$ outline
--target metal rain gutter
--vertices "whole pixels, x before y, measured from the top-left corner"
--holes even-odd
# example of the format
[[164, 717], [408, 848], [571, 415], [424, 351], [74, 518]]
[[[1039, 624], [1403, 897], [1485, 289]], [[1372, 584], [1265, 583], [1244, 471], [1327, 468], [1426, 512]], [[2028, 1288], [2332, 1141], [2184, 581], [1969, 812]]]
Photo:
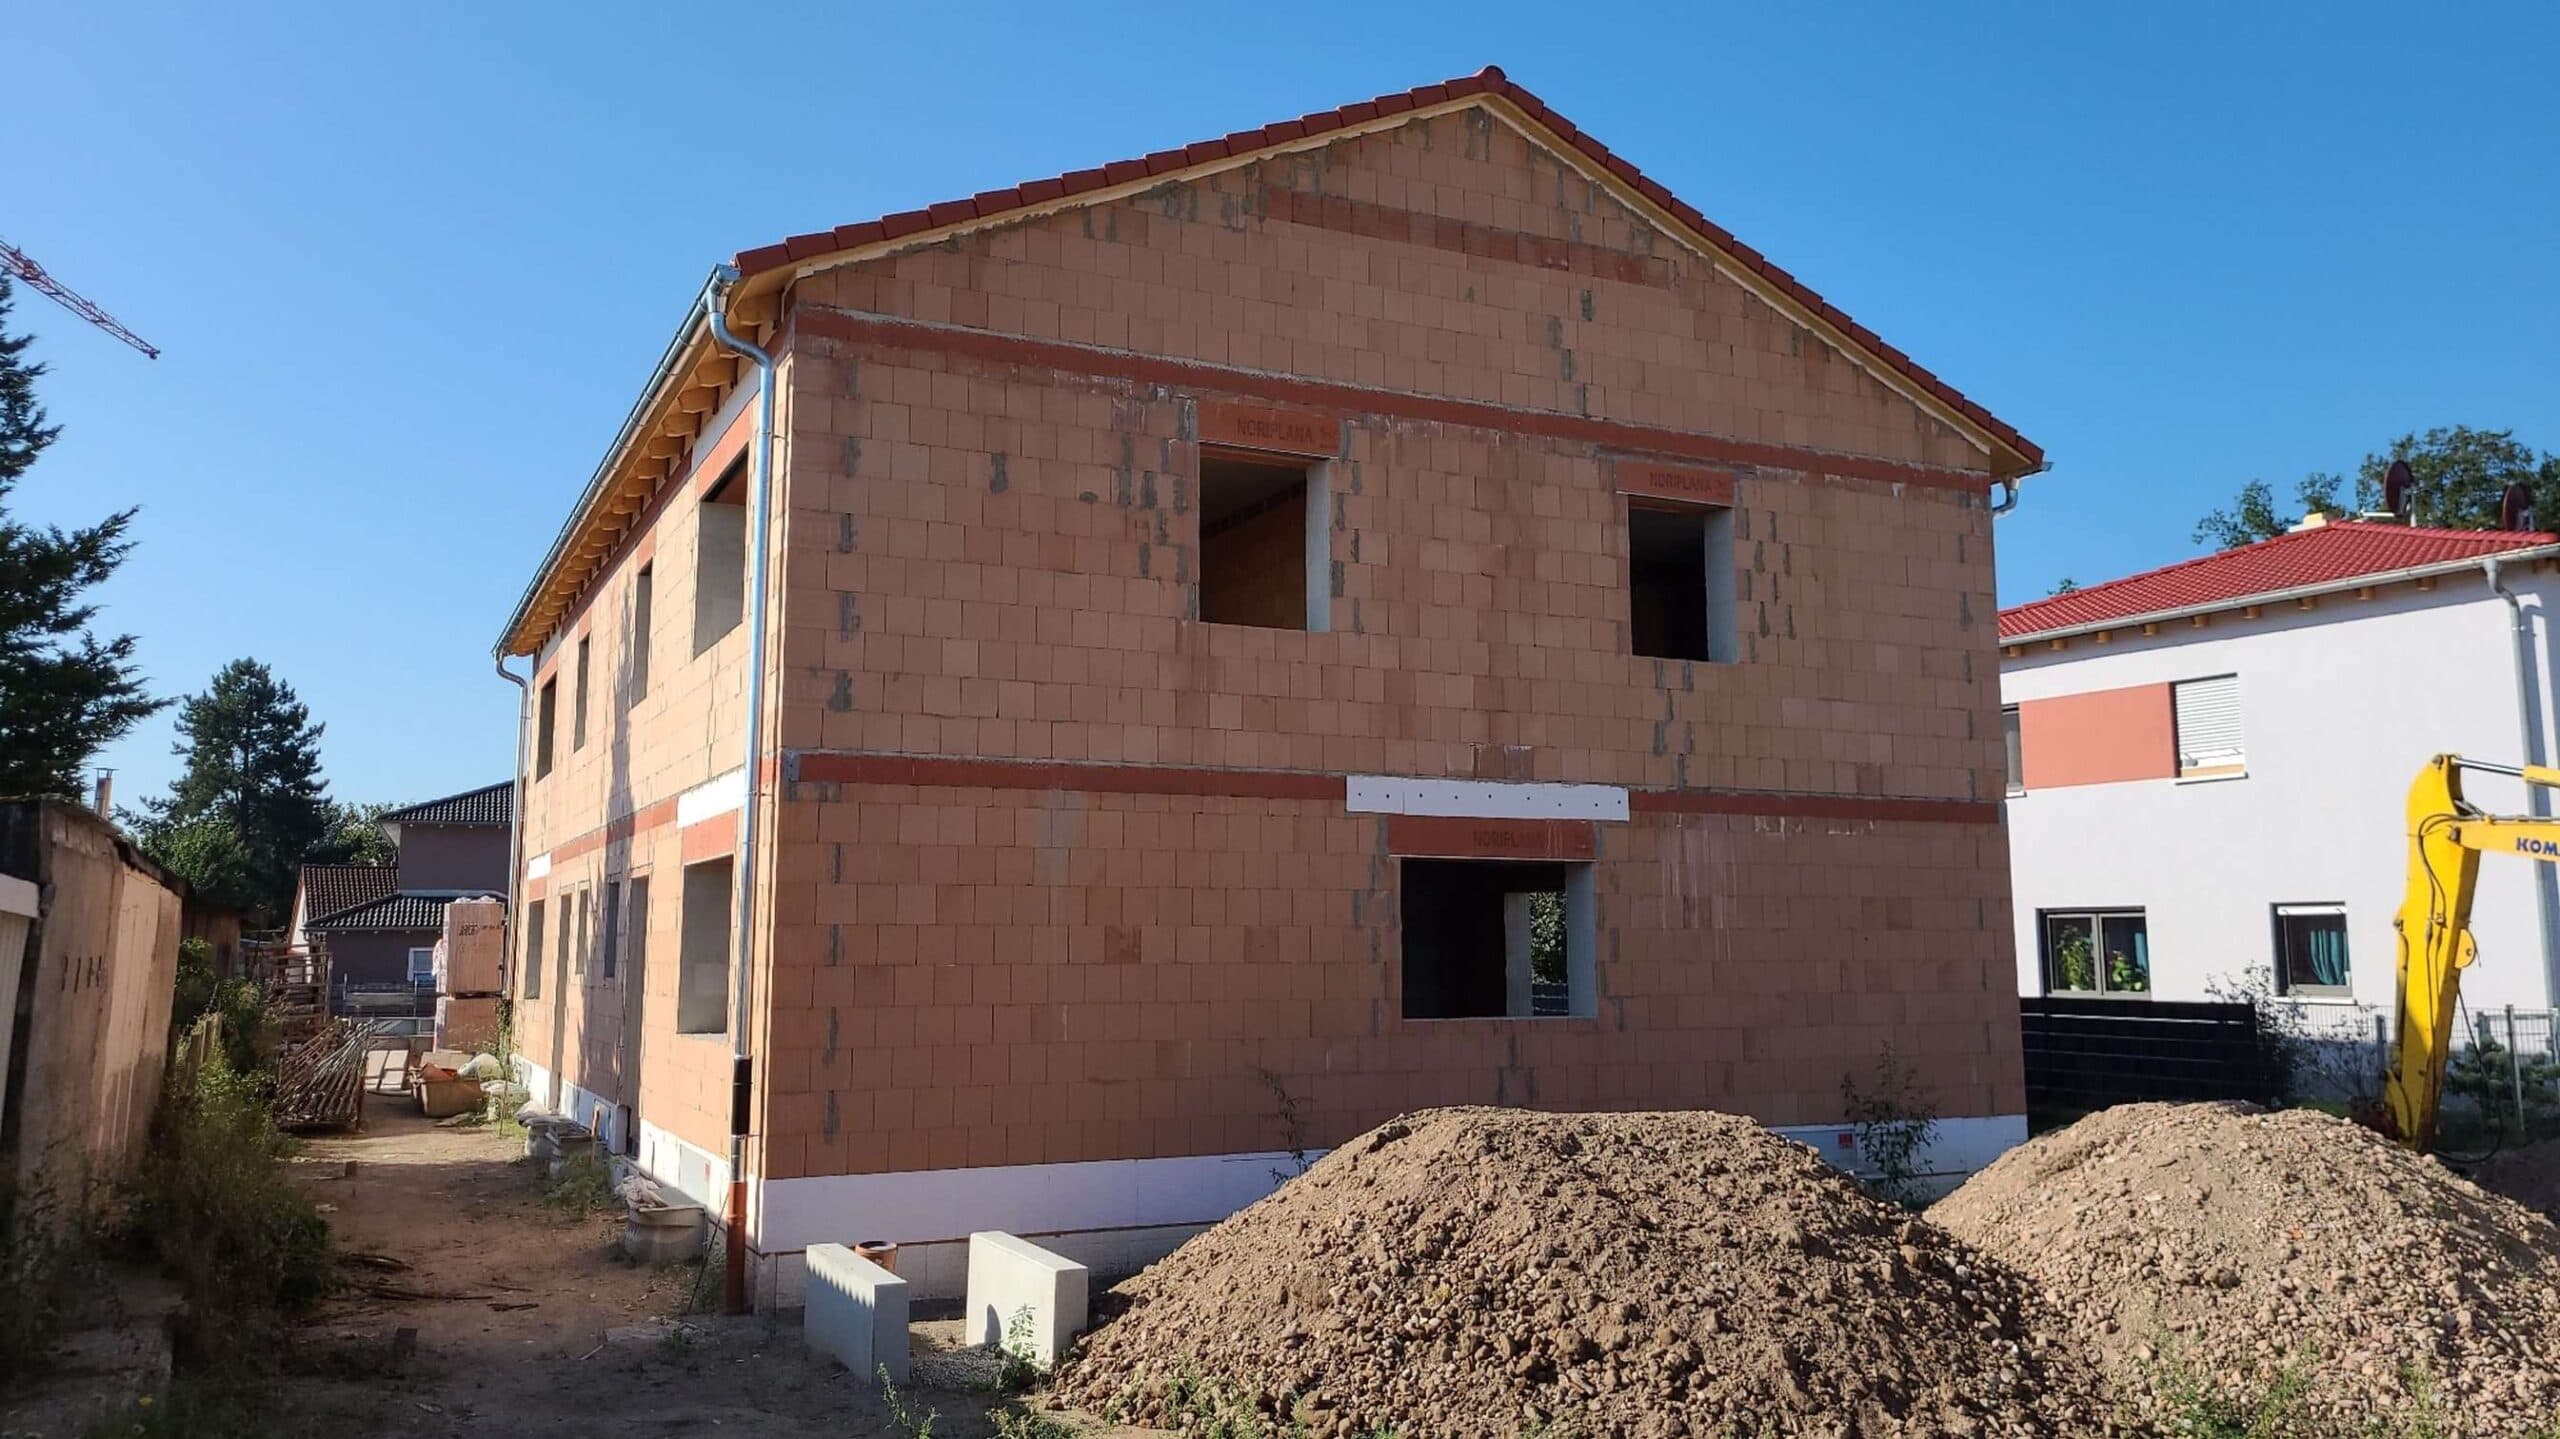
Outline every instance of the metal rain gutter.
[[730, 331], [726, 311], [727, 296], [739, 277], [735, 266], [721, 265], [703, 294], [704, 313], [715, 341], [754, 364], [758, 383], [751, 512], [748, 522], [747, 684], [738, 857], [733, 874], [735, 917], [731, 957], [735, 975], [730, 1020], [733, 1040], [725, 1290], [726, 1311], [740, 1314], [746, 1310], [746, 1141], [752, 1118], [752, 1059], [749, 1043], [754, 927], [754, 905], [763, 729], [774, 424], [775, 361], [768, 352]]
[[[2491, 556], [2481, 562], [2488, 588], [2504, 601], [2509, 613], [2515, 699], [2523, 764], [2534, 766], [2545, 765], [2542, 725], [2537, 721], [2535, 700], [2540, 692], [2532, 680], [2532, 634], [2520, 598], [2502, 581], [2501, 562], [2510, 556]], [[2535, 865], [2536, 914], [2547, 995], [2560, 995], [2560, 945], [2555, 945], [2555, 936], [2560, 936], [2560, 876], [2548, 865]], [[2537, 818], [2550, 818], [2551, 810], [2548, 788], [2528, 783], [2525, 787], [2529, 812]]]
[[722, 283], [722, 273], [731, 267], [717, 267], [692, 302], [647, 382], [537, 568], [492, 650], [503, 659], [510, 639], [525, 620], [545, 579], [562, 560], [581, 519], [590, 512], [653, 402], [674, 372], [705, 320], [714, 287]]

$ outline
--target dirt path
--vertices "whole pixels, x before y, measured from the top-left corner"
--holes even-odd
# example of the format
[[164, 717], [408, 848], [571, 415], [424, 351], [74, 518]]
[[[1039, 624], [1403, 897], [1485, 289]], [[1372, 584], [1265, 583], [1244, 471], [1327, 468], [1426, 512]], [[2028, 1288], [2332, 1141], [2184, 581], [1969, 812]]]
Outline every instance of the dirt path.
[[[440, 1129], [398, 1098], [370, 1100], [364, 1134], [311, 1139], [293, 1162], [298, 1179], [327, 1210], [341, 1252], [384, 1256], [404, 1267], [349, 1267], [357, 1287], [331, 1301], [302, 1331], [303, 1352], [277, 1393], [279, 1417], [312, 1434], [437, 1439], [484, 1436], [826, 1435], [832, 1439], [898, 1433], [875, 1388], [804, 1350], [798, 1323], [683, 1315], [696, 1273], [689, 1267], [650, 1270], [624, 1262], [612, 1248], [618, 1221], [602, 1216], [569, 1217], [546, 1205], [515, 1144], [488, 1130]], [[957, 1378], [906, 1395], [912, 1408], [937, 1412], [936, 1439], [970, 1439], [989, 1434], [996, 1397]], [[956, 1324], [919, 1326], [919, 1353], [956, 1339]], [[960, 1366], [924, 1364], [918, 1374], [952, 1373]]]

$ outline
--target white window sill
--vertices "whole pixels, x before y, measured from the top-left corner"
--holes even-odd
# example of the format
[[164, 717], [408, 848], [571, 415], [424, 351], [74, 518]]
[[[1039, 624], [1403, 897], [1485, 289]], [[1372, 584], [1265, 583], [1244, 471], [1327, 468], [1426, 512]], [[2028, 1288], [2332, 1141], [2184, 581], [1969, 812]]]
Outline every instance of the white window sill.
[[2250, 776], [2246, 770], [2237, 772], [2190, 775], [2179, 775], [2173, 782], [2180, 785], [2203, 785], [2246, 780]]
[[2358, 1007], [2358, 1000], [2351, 994], [2312, 994], [2286, 993], [2272, 997], [2283, 1002], [2295, 1005], [2340, 1008]]

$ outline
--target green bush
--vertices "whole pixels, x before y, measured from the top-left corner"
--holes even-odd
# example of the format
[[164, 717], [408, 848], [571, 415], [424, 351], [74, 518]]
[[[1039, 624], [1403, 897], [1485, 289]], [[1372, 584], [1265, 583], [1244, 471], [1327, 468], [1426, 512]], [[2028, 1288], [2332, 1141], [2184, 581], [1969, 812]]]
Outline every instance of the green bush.
[[171, 1020], [171, 1053], [183, 1053], [189, 1039], [209, 1015], [217, 1018], [227, 1068], [241, 1075], [255, 1072], [260, 1065], [265, 1017], [263, 992], [254, 981], [243, 978], [223, 979], [215, 970], [210, 944], [202, 939], [187, 939], [180, 943]]
[[542, 1197], [545, 1204], [574, 1218], [617, 1207], [619, 1203], [612, 1189], [612, 1163], [589, 1146], [564, 1157], [557, 1172], [546, 1181]]
[[170, 1076], [150, 1150], [135, 1176], [130, 1216], [135, 1237], [178, 1283], [183, 1309], [174, 1335], [184, 1358], [214, 1361], [260, 1354], [291, 1316], [308, 1308], [326, 1293], [334, 1278], [326, 1222], [275, 1163], [288, 1149], [252, 1077], [233, 1071], [218, 1051], [193, 1073], [180, 1066]]
[[85, 1215], [66, 1212], [43, 1194], [25, 1194], [0, 1185], [0, 1388], [41, 1370], [83, 1293], [95, 1289], [100, 1264], [96, 1238]]

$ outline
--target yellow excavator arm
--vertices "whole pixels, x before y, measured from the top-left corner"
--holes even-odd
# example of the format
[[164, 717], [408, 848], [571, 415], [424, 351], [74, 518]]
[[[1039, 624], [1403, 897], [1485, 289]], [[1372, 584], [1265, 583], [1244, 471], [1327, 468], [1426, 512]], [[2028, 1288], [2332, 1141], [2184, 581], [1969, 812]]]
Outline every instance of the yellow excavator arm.
[[2529, 785], [2560, 788], [2560, 769], [2528, 765], [2514, 768], [2439, 754], [2416, 776], [2407, 800], [2410, 852], [2407, 889], [2394, 926], [2398, 932], [2396, 1044], [2385, 1072], [2385, 1105], [2396, 1137], [2421, 1153], [2432, 1147], [2450, 1052], [2461, 974], [2477, 957], [2469, 922], [2480, 856], [2489, 852], [2560, 864], [2560, 819], [2488, 815], [2463, 800], [2460, 776], [2465, 769], [2519, 778]]

